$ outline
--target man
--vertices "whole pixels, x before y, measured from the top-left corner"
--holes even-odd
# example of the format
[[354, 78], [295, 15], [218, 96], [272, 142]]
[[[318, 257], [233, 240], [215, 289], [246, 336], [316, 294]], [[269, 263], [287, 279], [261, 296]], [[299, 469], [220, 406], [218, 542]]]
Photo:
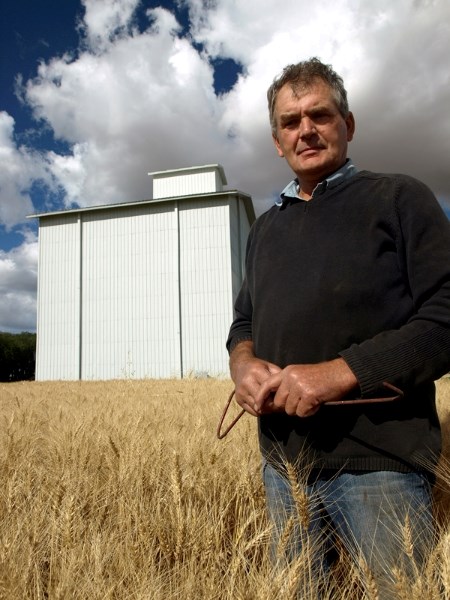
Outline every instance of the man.
[[[246, 277], [235, 304], [235, 315], [227, 344], [237, 403], [258, 420], [268, 509], [280, 533], [295, 505], [286, 470], [288, 465], [310, 470], [305, 487], [310, 502], [307, 534], [328, 540], [331, 527], [352, 554], [361, 556], [373, 571], [381, 597], [388, 598], [394, 563], [414, 559], [420, 566], [433, 535], [430, 488], [433, 467], [440, 453], [440, 430], [436, 412], [434, 381], [450, 369], [450, 225], [428, 187], [411, 177], [359, 171], [347, 157], [347, 147], [355, 132], [355, 120], [349, 109], [343, 80], [329, 67], [315, 58], [287, 67], [268, 90], [269, 111], [274, 143], [279, 156], [285, 158], [297, 178], [282, 191], [279, 203], [256, 220], [247, 243]], [[342, 400], [386, 396], [386, 382], [403, 391], [405, 397], [391, 402], [327, 404]], [[405, 535], [414, 544], [414, 557], [405, 555]], [[300, 553], [302, 537], [299, 533], [291, 553]]]

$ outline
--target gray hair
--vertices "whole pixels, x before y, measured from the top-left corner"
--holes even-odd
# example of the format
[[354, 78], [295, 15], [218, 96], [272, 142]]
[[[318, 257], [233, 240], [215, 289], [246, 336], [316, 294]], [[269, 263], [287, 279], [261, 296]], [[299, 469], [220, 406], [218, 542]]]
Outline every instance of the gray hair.
[[272, 130], [272, 133], [275, 137], [277, 125], [274, 113], [277, 96], [280, 90], [285, 85], [289, 83], [294, 94], [299, 90], [311, 87], [318, 78], [324, 81], [330, 88], [332, 92], [337, 106], [340, 113], [344, 119], [349, 115], [349, 109], [347, 95], [344, 85], [343, 79], [332, 69], [331, 65], [323, 64], [318, 58], [314, 57], [307, 60], [286, 66], [278, 77], [276, 77], [267, 92], [270, 122]]

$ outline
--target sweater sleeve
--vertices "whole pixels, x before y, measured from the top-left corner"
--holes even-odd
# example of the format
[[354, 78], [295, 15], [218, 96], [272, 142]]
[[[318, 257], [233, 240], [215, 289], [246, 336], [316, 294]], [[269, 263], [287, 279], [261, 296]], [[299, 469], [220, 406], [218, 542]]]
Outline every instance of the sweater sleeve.
[[247, 278], [244, 281], [236, 300], [234, 314], [234, 319], [230, 328], [229, 336], [226, 345], [229, 353], [231, 353], [235, 346], [242, 341], [252, 340], [252, 304], [248, 288]]
[[450, 370], [450, 224], [430, 190], [423, 184], [415, 179], [401, 177], [398, 182], [395, 202], [395, 224], [398, 261], [408, 290], [413, 300], [414, 312], [406, 323], [398, 329], [381, 332], [372, 338], [344, 349], [340, 353], [357, 377], [363, 395], [372, 395], [383, 381], [388, 381], [406, 391], [422, 383], [437, 379]]
[[[235, 346], [242, 341], [248, 341], [253, 339], [252, 330], [253, 306], [249, 289], [248, 279], [245, 275], [242, 285], [235, 302], [234, 309], [234, 318], [230, 328], [229, 335], [226, 344], [228, 352], [231, 353]], [[256, 225], [256, 222], [250, 231], [246, 246], [246, 264]]]

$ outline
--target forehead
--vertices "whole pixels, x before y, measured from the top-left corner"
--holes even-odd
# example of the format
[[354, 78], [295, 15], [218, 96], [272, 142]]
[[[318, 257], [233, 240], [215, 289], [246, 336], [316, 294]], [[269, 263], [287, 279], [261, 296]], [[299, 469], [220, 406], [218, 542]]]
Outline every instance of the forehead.
[[319, 79], [308, 86], [300, 85], [294, 86], [290, 83], [285, 84], [279, 91], [276, 99], [275, 108], [275, 112], [278, 114], [285, 112], [318, 106], [323, 106], [337, 108], [337, 106], [333, 92], [329, 85]]

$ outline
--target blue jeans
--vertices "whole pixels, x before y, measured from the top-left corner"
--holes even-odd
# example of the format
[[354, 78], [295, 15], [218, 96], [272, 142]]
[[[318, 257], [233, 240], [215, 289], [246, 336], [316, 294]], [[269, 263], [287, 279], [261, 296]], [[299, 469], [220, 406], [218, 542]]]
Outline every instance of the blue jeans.
[[272, 551], [274, 560], [292, 562], [307, 548], [312, 577], [326, 580], [330, 567], [330, 550], [336, 537], [343, 544], [358, 566], [365, 562], [366, 568], [362, 572], [362, 580], [369, 571], [377, 586], [380, 599], [393, 598], [389, 590], [394, 579], [393, 567], [397, 566], [407, 575], [414, 575], [421, 566], [434, 541], [434, 532], [432, 512], [431, 487], [427, 478], [419, 473], [380, 472], [344, 472], [320, 475], [314, 482], [292, 487], [288, 479], [269, 463], [263, 462], [263, 479], [265, 487], [268, 513], [274, 525]]

